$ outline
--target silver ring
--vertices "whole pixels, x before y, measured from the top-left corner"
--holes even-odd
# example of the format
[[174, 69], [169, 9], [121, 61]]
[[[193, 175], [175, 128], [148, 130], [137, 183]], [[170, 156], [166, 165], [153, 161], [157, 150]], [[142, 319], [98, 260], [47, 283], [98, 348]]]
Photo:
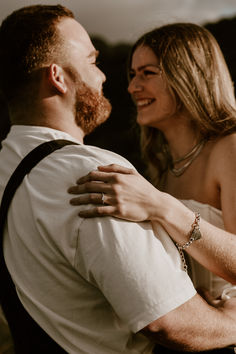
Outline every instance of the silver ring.
[[104, 206], [105, 202], [104, 198], [105, 199], [104, 193], [100, 193], [102, 194], [101, 201], [102, 199], [102, 203]]

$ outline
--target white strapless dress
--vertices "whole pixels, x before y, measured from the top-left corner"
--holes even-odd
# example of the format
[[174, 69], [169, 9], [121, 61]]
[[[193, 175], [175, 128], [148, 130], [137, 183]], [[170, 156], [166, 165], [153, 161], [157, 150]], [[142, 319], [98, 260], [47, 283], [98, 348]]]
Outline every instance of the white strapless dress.
[[[191, 278], [195, 287], [204, 287], [211, 292], [212, 295], [216, 298], [220, 297], [224, 299], [234, 296], [236, 296], [236, 286], [234, 286], [230, 283], [211, 272], [206, 269], [195, 260], [192, 257], [188, 256], [189, 265]], [[199, 212], [202, 219], [204, 219], [215, 226], [219, 228], [224, 229], [224, 227], [222, 215], [222, 211], [215, 208], [207, 204], [200, 203], [194, 200], [181, 200], [181, 202], [191, 210], [195, 212]]]

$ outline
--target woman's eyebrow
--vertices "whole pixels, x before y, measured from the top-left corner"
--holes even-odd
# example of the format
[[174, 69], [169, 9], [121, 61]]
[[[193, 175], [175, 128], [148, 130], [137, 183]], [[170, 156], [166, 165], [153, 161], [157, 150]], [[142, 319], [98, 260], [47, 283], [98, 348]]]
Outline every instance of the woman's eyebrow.
[[[147, 67], [151, 67], [159, 69], [159, 66], [158, 65], [150, 64], [147, 64], [140, 66], [136, 69], [139, 71], [140, 71], [146, 68]], [[133, 68], [131, 68], [130, 71], [135, 71], [135, 69]]]

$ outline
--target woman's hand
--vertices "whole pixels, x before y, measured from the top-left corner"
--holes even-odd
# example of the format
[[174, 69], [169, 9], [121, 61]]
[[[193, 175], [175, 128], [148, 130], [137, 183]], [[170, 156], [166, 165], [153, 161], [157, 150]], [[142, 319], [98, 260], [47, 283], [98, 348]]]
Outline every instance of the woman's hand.
[[86, 210], [80, 211], [79, 215], [82, 217], [86, 217], [105, 216], [109, 215], [133, 221], [140, 221], [149, 220], [151, 216], [158, 206], [158, 201], [162, 193], [160, 192], [150, 183], [135, 170], [113, 164], [106, 166], [100, 166], [97, 171], [93, 171], [78, 180], [77, 185], [69, 188], [68, 192], [72, 194], [79, 194], [79, 196], [72, 198], [70, 202], [72, 205], [95, 204], [95, 207]]

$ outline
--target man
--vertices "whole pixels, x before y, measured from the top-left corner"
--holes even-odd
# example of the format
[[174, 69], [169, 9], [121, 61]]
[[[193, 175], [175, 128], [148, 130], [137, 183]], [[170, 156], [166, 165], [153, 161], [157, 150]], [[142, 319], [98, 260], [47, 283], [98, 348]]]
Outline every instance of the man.
[[1, 88], [7, 100], [12, 127], [0, 153], [1, 194], [13, 171], [24, 156], [41, 143], [55, 139], [66, 139], [80, 144], [65, 147], [53, 153], [39, 163], [24, 180], [17, 191], [9, 211], [5, 233], [4, 250], [7, 266], [15, 284], [20, 300], [33, 319], [68, 353], [110, 354], [115, 353], [151, 353], [155, 342], [183, 350], [204, 350], [223, 347], [235, 343], [236, 333], [236, 301], [231, 301], [217, 308], [209, 305], [198, 295], [186, 273], [181, 270], [181, 263], [176, 248], [170, 240], [163, 246], [155, 235], [149, 223], [131, 223], [112, 218], [100, 218], [84, 220], [77, 216], [77, 211], [69, 206], [69, 197], [66, 193], [67, 188], [78, 178], [101, 164], [117, 163], [132, 167], [127, 161], [113, 153], [93, 147], [83, 145], [83, 137], [104, 121], [109, 116], [110, 106], [102, 94], [102, 85], [106, 77], [96, 66], [96, 51], [83, 27], [74, 19], [71, 11], [59, 6], [34, 6], [21, 9], [9, 16], [2, 25], [0, 31], [0, 52]]

